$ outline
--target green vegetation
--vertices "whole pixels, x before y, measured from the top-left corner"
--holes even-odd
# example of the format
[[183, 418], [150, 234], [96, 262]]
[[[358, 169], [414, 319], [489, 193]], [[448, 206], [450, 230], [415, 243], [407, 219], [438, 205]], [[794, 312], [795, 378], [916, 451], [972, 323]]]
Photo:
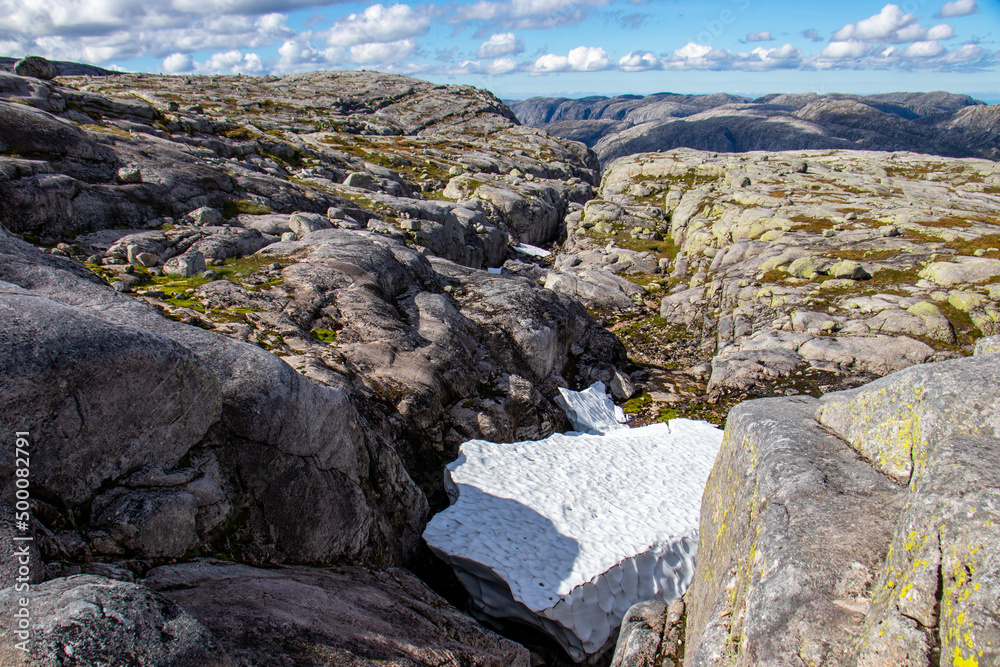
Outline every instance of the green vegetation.
[[313, 329], [310, 333], [311, 336], [316, 339], [328, 343], [333, 343], [337, 342], [337, 332], [329, 329]]
[[250, 200], [233, 200], [224, 202], [223, 209], [223, 218], [230, 219], [234, 218], [240, 214], [259, 215], [269, 214], [273, 211], [267, 207]]

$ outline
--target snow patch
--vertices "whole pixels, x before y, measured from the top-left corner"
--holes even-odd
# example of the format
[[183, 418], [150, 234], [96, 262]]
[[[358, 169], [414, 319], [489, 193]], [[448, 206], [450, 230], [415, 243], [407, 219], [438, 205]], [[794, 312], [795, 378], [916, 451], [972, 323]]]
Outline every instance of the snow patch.
[[656, 599], [667, 602], [684, 593], [693, 575], [701, 497], [722, 439], [722, 431], [707, 423], [683, 419], [634, 429], [622, 427], [609, 413], [602, 387], [592, 387], [584, 392], [565, 392], [563, 400], [573, 411], [575, 433], [554, 435], [542, 441], [497, 444], [475, 439], [462, 445], [460, 457], [448, 467], [453, 505], [432, 519], [423, 535], [432, 549], [453, 566], [481, 613], [496, 618], [512, 618], [537, 626], [561, 643], [576, 661], [604, 649], [627, 609], [635, 602]]

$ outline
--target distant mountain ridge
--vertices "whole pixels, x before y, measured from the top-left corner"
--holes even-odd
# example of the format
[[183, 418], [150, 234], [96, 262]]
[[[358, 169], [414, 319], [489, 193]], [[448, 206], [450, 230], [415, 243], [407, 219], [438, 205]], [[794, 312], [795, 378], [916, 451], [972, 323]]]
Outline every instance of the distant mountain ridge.
[[594, 148], [603, 164], [623, 155], [682, 147], [721, 152], [741, 152], [758, 150], [849, 149], [888, 151], [908, 151], [954, 157], [980, 157], [1000, 160], [1000, 105], [988, 105], [969, 96], [940, 91], [927, 93], [893, 93], [864, 96], [845, 94], [769, 94], [753, 99], [728, 94], [692, 95], [661, 93], [646, 96], [588, 97], [578, 99], [537, 97], [507, 103], [523, 124], [538, 127], [558, 136], [581, 141]]

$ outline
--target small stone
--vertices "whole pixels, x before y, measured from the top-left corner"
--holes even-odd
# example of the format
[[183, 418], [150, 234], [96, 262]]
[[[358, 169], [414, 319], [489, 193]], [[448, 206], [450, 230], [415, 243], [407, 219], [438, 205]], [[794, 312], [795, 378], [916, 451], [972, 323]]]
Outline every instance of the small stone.
[[210, 269], [203, 272], [202, 275], [203, 278], [209, 281], [213, 281], [217, 279], [217, 275], [216, 271]]
[[887, 225], [879, 227], [879, 231], [882, 237], [888, 238], [891, 237], [898, 237], [902, 235], [902, 232], [894, 225]]
[[188, 213], [187, 217], [191, 219], [195, 225], [204, 226], [219, 225], [223, 220], [223, 216], [220, 210], [210, 207], [201, 207]]
[[156, 255], [150, 252], [141, 252], [134, 257], [141, 265], [146, 267], [155, 266], [160, 263], [160, 258]]
[[456, 176], [464, 173], [465, 169], [460, 165], [455, 165], [450, 168], [448, 173], [452, 176]]
[[281, 235], [281, 242], [293, 242], [298, 240], [297, 234], [293, 232], [286, 232]]
[[871, 278], [871, 275], [858, 262], [850, 260], [843, 260], [836, 263], [829, 268], [829, 274], [838, 279], [863, 280]]
[[347, 176], [343, 182], [344, 185], [365, 190], [371, 190], [373, 186], [373, 182], [372, 178], [369, 174], [361, 172], [352, 172]]
[[142, 182], [142, 176], [140, 168], [135, 166], [127, 166], [118, 169], [117, 176], [120, 183], [125, 184], [136, 184]]
[[124, 293], [129, 291], [128, 285], [121, 280], [115, 280], [111, 282], [111, 286], [115, 291], [119, 292]]
[[416, 220], [410, 219], [408, 220], [402, 220], [400, 223], [400, 228], [405, 231], [421, 231], [421, 220]]

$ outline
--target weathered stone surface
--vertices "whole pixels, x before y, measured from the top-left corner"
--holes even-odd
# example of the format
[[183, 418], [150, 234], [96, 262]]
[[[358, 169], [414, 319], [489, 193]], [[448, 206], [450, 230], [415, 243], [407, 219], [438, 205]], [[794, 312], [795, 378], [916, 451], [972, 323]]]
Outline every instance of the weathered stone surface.
[[288, 664], [290, 659], [301, 665], [354, 665], [367, 667], [385, 663], [403, 666], [437, 665], [451, 667], [474, 664], [486, 667], [528, 667], [528, 650], [481, 627], [449, 605], [405, 570], [395, 569], [380, 572], [354, 567], [313, 568], [291, 567], [264, 570], [223, 562], [195, 562], [153, 569], [143, 583], [178, 604], [209, 628], [235, 662], [271, 667]]
[[961, 257], [956, 262], [933, 262], [920, 272], [921, 277], [925, 278], [945, 287], [966, 283], [981, 283], [1000, 276], [1000, 260], [977, 257]]
[[[0, 409], [9, 430], [30, 432], [37, 447], [31, 462], [32, 482], [70, 506], [85, 503], [97, 489], [135, 467], [152, 462], [172, 466], [203, 437], [210, 426], [220, 418], [219, 384], [213, 373], [188, 349], [161, 335], [107, 321], [81, 310], [20, 289], [0, 297], [4, 325], [0, 333]], [[6, 497], [13, 497], [13, 453], [9, 450], [0, 456]], [[11, 280], [10, 272], [0, 270], [0, 280]], [[12, 268], [10, 255], [4, 256], [7, 270]]]
[[870, 467], [845, 443], [825, 431], [811, 418], [819, 402], [807, 397], [764, 399], [744, 403], [731, 410], [722, 447], [706, 489], [702, 507], [697, 575], [687, 595], [686, 665], [734, 665], [845, 664], [861, 623], [905, 497], [904, 490]]
[[[164, 319], [144, 303], [115, 293], [80, 266], [42, 253], [4, 234], [0, 234], [0, 281], [10, 285], [4, 299], [10, 314], [4, 318], [4, 402], [5, 427], [38, 435], [32, 480], [70, 514], [65, 519], [73, 523], [91, 500], [119, 550], [151, 557], [179, 556], [190, 545], [192, 508], [198, 547], [239, 552], [244, 559], [259, 562], [320, 562], [344, 556], [373, 564], [401, 563], [419, 539], [427, 506], [383, 434], [372, 429], [341, 389], [316, 384], [263, 349]], [[118, 497], [123, 473], [146, 464], [176, 470], [185, 454], [191, 461], [177, 471], [189, 477], [182, 487], [150, 479], [132, 485], [135, 494]], [[97, 552], [108, 532], [91, 530], [83, 534]], [[14, 480], [12, 454], [8, 450], [0, 460], [6, 480]], [[231, 514], [240, 517], [223, 533], [214, 530]], [[198, 447], [207, 436], [211, 450]], [[105, 495], [99, 503], [94, 497], [99, 488]]]
[[922, 466], [932, 445], [950, 435], [987, 435], [1000, 433], [1000, 404], [993, 398], [992, 389], [1000, 385], [1000, 357], [986, 355], [913, 367], [856, 389], [825, 395], [818, 407], [817, 418], [823, 425], [839, 435], [888, 476], [905, 483]]
[[[142, 586], [91, 575], [79, 575], [48, 581], [21, 593], [9, 587], [0, 591], [0, 661], [12, 667], [51, 667], [71, 665], [112, 665], [127, 664], [145, 667], [172, 665], [196, 667], [227, 667], [233, 665], [208, 629], [194, 617], [163, 596]], [[14, 646], [19, 640], [13, 629], [18, 627], [13, 616], [22, 597], [27, 599], [31, 616], [29, 648], [27, 654]]]
[[996, 528], [1000, 523], [1000, 503], [996, 494], [1000, 484], [1000, 440], [984, 437], [950, 436], [931, 444], [924, 466], [910, 486], [905, 507], [899, 519], [884, 572], [875, 584], [871, 610], [866, 617], [856, 658], [860, 665], [900, 664], [993, 664], [1000, 661], [1000, 623], [995, 612], [1000, 593], [1000, 537]]
[[979, 356], [989, 354], [1000, 352], [1000, 336], [990, 336], [979, 339], [976, 344], [975, 351], [975, 356]]

